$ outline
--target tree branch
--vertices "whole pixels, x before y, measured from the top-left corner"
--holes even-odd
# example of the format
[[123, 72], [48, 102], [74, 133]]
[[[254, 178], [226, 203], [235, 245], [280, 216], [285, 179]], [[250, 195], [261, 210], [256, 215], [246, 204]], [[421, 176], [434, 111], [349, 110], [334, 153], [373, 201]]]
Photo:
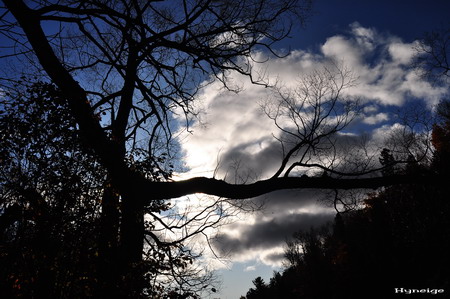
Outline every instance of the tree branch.
[[136, 175], [127, 167], [122, 157], [119, 145], [109, 140], [99, 123], [87, 98], [85, 91], [63, 66], [56, 56], [47, 39], [41, 27], [39, 16], [35, 11], [27, 7], [23, 1], [5, 0], [4, 3], [17, 20], [27, 37], [40, 63], [51, 79], [61, 90], [68, 100], [72, 113], [80, 127], [83, 137], [87, 140], [110, 173], [113, 180], [121, 191], [128, 193], [133, 192], [128, 186], [128, 181]]
[[145, 203], [157, 199], [174, 198], [196, 193], [201, 193], [233, 199], [245, 199], [254, 197], [278, 190], [291, 189], [340, 189], [344, 190], [353, 189], [376, 189], [380, 187], [401, 184], [431, 184], [444, 181], [444, 177], [433, 175], [420, 176], [402, 175], [395, 175], [393, 176], [388, 176], [369, 178], [360, 178], [344, 179], [328, 177], [284, 177], [261, 180], [251, 184], [231, 184], [224, 181], [212, 178], [198, 177], [182, 181], [172, 182], [162, 182], [147, 184], [143, 182], [135, 182], [135, 188], [140, 190], [141, 197], [146, 197], [145, 194], [151, 194], [147, 199], [143, 199]]

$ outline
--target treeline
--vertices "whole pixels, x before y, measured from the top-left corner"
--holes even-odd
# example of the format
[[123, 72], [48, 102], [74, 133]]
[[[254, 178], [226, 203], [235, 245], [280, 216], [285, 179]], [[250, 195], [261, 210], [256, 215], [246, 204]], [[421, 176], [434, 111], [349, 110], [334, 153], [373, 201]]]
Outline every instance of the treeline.
[[[395, 288], [414, 289], [444, 289], [438, 296], [445, 296], [450, 290], [450, 204], [450, 191], [447, 181], [438, 181], [431, 185], [399, 185], [386, 188], [379, 192], [368, 195], [360, 209], [337, 214], [333, 222], [321, 228], [296, 233], [291, 241], [287, 242], [285, 253], [286, 267], [281, 273], [276, 272], [267, 284], [259, 277], [253, 281], [254, 285], [243, 298], [251, 299], [278, 298], [339, 298], [390, 298], [395, 296]], [[419, 176], [432, 173], [439, 174], [450, 174], [450, 102], [441, 102], [438, 111], [439, 121], [433, 128], [432, 141], [435, 151], [430, 162], [424, 165], [412, 163], [401, 169], [396, 170]], [[392, 160], [392, 152], [384, 150], [380, 158], [382, 164]], [[388, 172], [395, 170], [387, 168]]]

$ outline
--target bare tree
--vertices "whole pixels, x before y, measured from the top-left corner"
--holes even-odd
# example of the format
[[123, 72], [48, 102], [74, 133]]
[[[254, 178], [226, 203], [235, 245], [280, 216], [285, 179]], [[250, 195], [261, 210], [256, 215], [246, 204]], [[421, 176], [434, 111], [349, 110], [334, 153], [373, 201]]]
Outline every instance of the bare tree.
[[413, 66], [423, 78], [435, 83], [442, 82], [446, 82], [450, 76], [450, 28], [442, 28], [425, 34], [415, 47], [416, 54], [414, 55]]
[[336, 167], [337, 153], [337, 133], [343, 130], [358, 114], [358, 100], [344, 94], [346, 88], [356, 85], [356, 79], [350, 70], [332, 63], [332, 64], [303, 77], [299, 80], [294, 88], [278, 88], [274, 96], [268, 99], [263, 108], [268, 116], [273, 119], [275, 124], [281, 132], [281, 137], [277, 138], [280, 142], [283, 150], [281, 165], [272, 178], [294, 176], [305, 175], [309, 169], [314, 168], [322, 173], [324, 170], [331, 171]]

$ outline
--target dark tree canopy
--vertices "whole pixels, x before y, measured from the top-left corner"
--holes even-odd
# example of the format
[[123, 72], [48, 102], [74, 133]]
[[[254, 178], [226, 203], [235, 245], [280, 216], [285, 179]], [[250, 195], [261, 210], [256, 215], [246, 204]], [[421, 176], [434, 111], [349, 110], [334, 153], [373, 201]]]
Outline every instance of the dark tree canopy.
[[95, 284], [94, 277], [95, 269], [94, 258], [98, 250], [96, 237], [99, 227], [100, 198], [105, 171], [96, 160], [91, 150], [84, 146], [76, 128], [76, 124], [67, 107], [67, 103], [53, 85], [40, 82], [32, 85], [17, 99], [5, 94], [1, 101], [2, 111], [0, 118], [0, 158], [2, 165], [0, 180], [1, 204], [0, 230], [1, 236], [1, 293], [7, 297], [23, 297], [36, 298], [42, 296], [51, 296], [56, 297], [62, 294], [73, 297], [91, 296]]
[[[171, 182], [173, 147], [174, 113], [185, 115], [187, 123], [195, 113], [191, 106], [201, 83], [219, 79], [227, 88], [234, 89], [227, 80], [228, 71], [237, 71], [256, 81], [251, 72], [252, 51], [260, 47], [270, 49], [272, 44], [286, 37], [295, 19], [303, 21], [309, 10], [309, 1], [170, 1], [95, 1], [3, 1], [1, 33], [12, 42], [3, 49], [2, 56], [5, 66], [10, 63], [12, 69], [2, 73], [2, 85], [12, 106], [23, 109], [20, 99], [46, 103], [35, 113], [26, 109], [20, 114], [8, 113], [4, 120], [6, 130], [23, 128], [20, 118], [36, 120], [25, 128], [31, 139], [12, 138], [2, 154], [9, 159], [4, 188], [5, 222], [4, 229], [17, 222], [17, 216], [6, 217], [28, 206], [23, 194], [8, 194], [13, 188], [33, 193], [29, 200], [61, 206], [72, 195], [78, 208], [86, 193], [94, 197], [89, 208], [96, 208], [92, 221], [84, 211], [76, 215], [92, 225], [93, 248], [96, 272], [87, 278], [101, 281], [92, 292], [113, 297], [119, 293], [124, 297], [148, 296], [154, 292], [172, 297], [195, 297], [195, 292], [203, 290], [207, 281], [188, 267], [196, 254], [183, 245], [183, 241], [216, 223], [209, 221], [208, 213], [215, 213], [215, 208], [201, 212], [188, 222], [207, 221], [176, 240], [164, 239], [162, 231], [183, 230], [185, 225], [178, 220], [167, 223], [157, 214], [169, 208], [163, 200], [203, 190], [205, 179], [182, 182]], [[16, 150], [31, 161], [31, 168], [19, 179], [15, 173], [23, 160], [9, 158]], [[61, 182], [61, 192], [71, 193], [67, 186], [75, 187], [74, 194], [58, 194], [53, 197], [49, 192], [59, 192], [52, 180], [56, 173], [71, 182]], [[172, 278], [178, 289], [171, 293], [161, 288], [164, 276]], [[56, 87], [46, 83], [35, 85], [26, 93], [22, 83], [36, 80], [55, 83]], [[71, 121], [66, 124], [58, 114], [68, 107]], [[62, 137], [56, 137], [42, 123], [52, 123]], [[79, 178], [77, 171], [84, 174], [91, 170], [97, 177]], [[80, 183], [96, 184], [95, 195], [88, 188]], [[19, 286], [24, 286], [28, 278], [21, 277], [16, 279]], [[219, 181], [213, 180], [205, 186], [211, 191]], [[83, 161], [89, 161], [80, 170], [72, 169]], [[35, 143], [34, 136], [51, 142]], [[88, 154], [78, 153], [77, 146], [85, 148]], [[27, 238], [23, 235], [13, 240], [21, 242]], [[63, 228], [54, 239], [59, 243]], [[30, 181], [30, 187], [23, 186], [22, 182]], [[62, 208], [73, 213], [69, 205]], [[34, 151], [20, 152], [30, 147]], [[44, 170], [50, 177], [40, 174]], [[52, 164], [47, 169], [43, 163]], [[57, 254], [65, 253], [58, 248]]]

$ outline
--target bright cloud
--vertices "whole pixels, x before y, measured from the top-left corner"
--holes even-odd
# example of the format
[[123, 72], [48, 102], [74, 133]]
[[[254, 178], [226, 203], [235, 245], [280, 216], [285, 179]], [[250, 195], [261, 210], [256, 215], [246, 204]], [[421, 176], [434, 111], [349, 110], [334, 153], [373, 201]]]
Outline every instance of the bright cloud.
[[378, 114], [367, 116], [364, 117], [362, 121], [363, 123], [371, 125], [377, 124], [388, 120], [389, 118], [388, 114], [386, 113], [378, 113]]
[[416, 43], [403, 43], [400, 41], [396, 42], [394, 41], [388, 45], [388, 49], [389, 53], [392, 58], [392, 60], [400, 64], [408, 65], [411, 61], [414, 55], [414, 48], [417, 46]]

